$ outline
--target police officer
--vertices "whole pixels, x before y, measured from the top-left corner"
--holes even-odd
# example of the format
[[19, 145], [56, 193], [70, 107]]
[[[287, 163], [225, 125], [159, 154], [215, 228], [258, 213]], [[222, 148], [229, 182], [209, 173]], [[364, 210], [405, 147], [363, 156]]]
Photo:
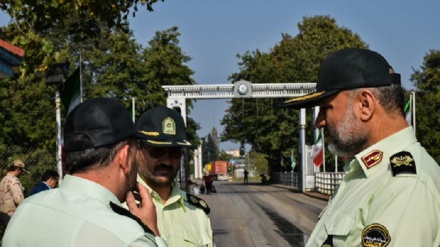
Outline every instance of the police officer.
[[440, 246], [440, 167], [419, 143], [415, 137], [413, 128], [408, 125], [403, 112], [404, 100], [404, 91], [400, 84], [400, 75], [395, 73], [385, 59], [378, 53], [364, 49], [353, 48], [340, 50], [329, 55], [322, 61], [319, 72], [316, 92], [286, 101], [282, 106], [293, 108], [303, 108], [319, 106], [320, 110], [315, 123], [316, 128], [323, 128], [328, 142], [328, 149], [335, 155], [347, 157], [344, 169], [346, 174], [333, 198], [322, 213], [318, 222], [308, 241], [307, 246]]
[[173, 181], [178, 173], [180, 166], [183, 148], [195, 148], [192, 144], [186, 140], [186, 131], [184, 122], [182, 116], [175, 110], [162, 106], [158, 106], [144, 113], [136, 123], [136, 127], [137, 131], [136, 136], [140, 141], [144, 163], [139, 163], [139, 171], [138, 182], [146, 186], [150, 193], [156, 208], [158, 228], [161, 236], [164, 238], [169, 246], [177, 247], [194, 246], [205, 246], [209, 247], [214, 246], [213, 238], [213, 234], [210, 221], [208, 217], [209, 208], [203, 200], [179, 189]]
[[[154, 206], [147, 190], [136, 182], [139, 146], [137, 141], [134, 137], [135, 132], [135, 126], [124, 106], [115, 100], [108, 98], [96, 98], [82, 103], [69, 113], [64, 130], [64, 142], [66, 154], [65, 170], [67, 174], [64, 178], [59, 188], [41, 192], [28, 198], [21, 203], [11, 220], [7, 228], [1, 246], [6, 247], [43, 246], [47, 247], [64, 246], [167, 246], [158, 233]], [[136, 205], [132, 191], [137, 188], [142, 199], [142, 206]], [[121, 207], [121, 202], [126, 200], [131, 212]]]

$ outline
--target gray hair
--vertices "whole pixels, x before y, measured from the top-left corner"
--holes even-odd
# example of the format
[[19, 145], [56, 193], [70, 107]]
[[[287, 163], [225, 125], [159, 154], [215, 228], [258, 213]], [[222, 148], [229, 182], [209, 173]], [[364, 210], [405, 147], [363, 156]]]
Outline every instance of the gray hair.
[[383, 107], [386, 112], [391, 113], [398, 113], [404, 116], [404, 107], [405, 103], [404, 94], [404, 90], [402, 86], [397, 84], [393, 84], [389, 86], [376, 87], [372, 88], [360, 88], [346, 91], [348, 94], [351, 100], [358, 94], [360, 90], [366, 89], [370, 90], [373, 94], [378, 100], [380, 105]]

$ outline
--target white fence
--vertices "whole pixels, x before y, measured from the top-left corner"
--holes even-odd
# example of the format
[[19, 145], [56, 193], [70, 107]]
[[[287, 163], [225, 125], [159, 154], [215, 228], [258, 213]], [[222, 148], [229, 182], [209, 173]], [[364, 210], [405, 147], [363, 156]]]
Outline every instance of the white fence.
[[[315, 175], [315, 187], [313, 190], [320, 193], [328, 195], [332, 195], [335, 190], [339, 184], [342, 180], [345, 173], [343, 172], [316, 172]], [[278, 173], [273, 173], [272, 182], [275, 183], [291, 186], [300, 189], [301, 187], [301, 177], [299, 173], [295, 172], [282, 172]]]
[[319, 173], [315, 173], [315, 191], [319, 192], [323, 194], [332, 195], [335, 190], [339, 184], [342, 180], [345, 173], [343, 172], [317, 172]]
[[277, 173], [273, 173], [273, 177], [271, 178], [273, 183], [277, 183], [279, 184], [286, 185], [298, 188], [300, 188], [301, 184], [301, 180], [300, 175], [298, 172], [279, 172]]

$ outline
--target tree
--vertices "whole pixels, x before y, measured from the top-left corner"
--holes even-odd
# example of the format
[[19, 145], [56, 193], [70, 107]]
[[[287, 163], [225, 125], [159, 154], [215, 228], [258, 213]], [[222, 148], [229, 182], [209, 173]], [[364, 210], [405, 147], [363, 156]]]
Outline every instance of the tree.
[[147, 95], [147, 91], [144, 86], [149, 82], [144, 82], [142, 78], [146, 71], [144, 60], [141, 54], [142, 48], [135, 40], [131, 32], [127, 33], [120, 31], [103, 30], [101, 33], [102, 39], [93, 47], [87, 49], [83, 49], [83, 57], [85, 60], [83, 78], [84, 78], [85, 94], [86, 98], [101, 97], [111, 97], [116, 99], [124, 104], [128, 109], [131, 104], [133, 96], [136, 100], [136, 114], [142, 114], [141, 109], [145, 109]]
[[208, 134], [206, 138], [202, 138], [204, 139], [202, 145], [202, 162], [204, 165], [211, 162], [211, 161], [215, 161], [219, 159], [219, 150], [218, 145], [216, 139], [217, 138], [212, 135], [212, 133], [216, 132], [215, 127], [214, 127], [211, 134]]
[[[186, 64], [191, 61], [191, 57], [185, 54], [179, 46], [179, 38], [180, 34], [177, 27], [172, 27], [164, 31], [157, 31], [147, 47], [142, 50], [142, 61], [143, 73], [131, 94], [138, 99], [143, 99], [138, 104], [137, 110], [144, 110], [155, 105], [166, 105], [167, 94], [162, 88], [163, 85], [192, 85], [196, 83], [192, 78], [194, 71], [189, 68]], [[188, 139], [195, 145], [199, 145], [200, 141], [197, 135], [197, 130], [200, 129], [200, 125], [190, 118], [186, 118]], [[192, 101], [186, 101], [187, 115], [189, 115], [192, 105]]]
[[[57, 0], [53, 1], [43, 0], [1, 0], [0, 5], [2, 10], [7, 12], [17, 23], [24, 32], [26, 32], [31, 29], [39, 32], [58, 26], [64, 27], [67, 17], [74, 13], [78, 18], [83, 23], [84, 27], [77, 27], [91, 35], [93, 30], [91, 24], [96, 25], [100, 23], [105, 23], [109, 28], [120, 27], [126, 21], [131, 10], [134, 17], [139, 5], [146, 6], [147, 10], [153, 11], [152, 5], [159, 0], [101, 0], [98, 5], [96, 1], [81, 0], [73, 1]], [[92, 23], [87, 20], [96, 20]]]
[[[81, 50], [83, 69], [83, 77], [84, 99], [95, 97], [112, 97], [117, 99], [129, 109], [132, 95], [138, 100], [136, 112], [139, 116], [148, 106], [165, 104], [167, 97], [161, 85], [185, 85], [194, 83], [190, 77], [193, 73], [184, 63], [188, 62], [191, 58], [183, 54], [179, 46], [177, 27], [163, 32], [158, 32], [156, 37], [149, 43], [153, 46], [144, 49], [134, 40], [132, 33], [116, 28], [111, 29], [104, 25], [99, 25], [100, 29], [96, 31], [101, 38], [93, 37], [86, 37], [80, 42], [74, 42], [74, 35], [69, 35], [63, 30], [55, 30], [45, 33], [47, 39], [52, 41], [46, 50], [42, 43], [27, 46], [23, 69], [19, 68], [21, 72], [20, 76], [0, 80], [0, 120], [2, 120], [2, 131], [0, 135], [0, 155], [0, 159], [4, 160], [14, 157], [23, 157], [31, 170], [43, 170], [48, 167], [54, 168], [56, 144], [55, 103], [54, 97], [57, 86], [46, 84], [44, 69], [45, 66], [39, 66], [46, 57], [52, 55], [51, 51], [57, 50], [57, 61], [70, 61], [70, 69], [71, 73], [79, 64], [79, 55]], [[26, 40], [26, 35], [19, 30], [16, 25], [14, 24], [2, 28], [0, 38], [7, 40]], [[197, 145], [199, 141], [195, 134], [200, 125], [191, 119], [187, 119], [188, 131], [188, 140]], [[162, 63], [163, 70], [150, 72], [158, 68], [153, 66], [157, 61]], [[42, 154], [52, 155], [49, 159], [36, 158]], [[62, 112], [62, 121], [64, 121], [66, 111]], [[39, 175], [35, 176], [31, 179], [39, 179]], [[192, 103], [188, 103], [188, 112]], [[147, 88], [154, 88], [148, 93]], [[18, 150], [11, 153], [7, 150]], [[168, 60], [160, 61], [163, 57]], [[32, 67], [32, 73], [28, 72]]]
[[[118, 29], [128, 32], [127, 20], [128, 14], [132, 13], [134, 17], [139, 5], [145, 6], [149, 11], [153, 11], [152, 5], [159, 0], [101, 0], [98, 5], [95, 1], [81, 0], [74, 1], [56, 0], [47, 1], [45, 0], [1, 0], [0, 5], [1, 9], [6, 12], [11, 16], [11, 24], [21, 34], [8, 41], [26, 50], [25, 64], [22, 67], [22, 73], [32, 73], [39, 66], [48, 66], [54, 63], [60, 62], [60, 48], [64, 43], [52, 38], [55, 33], [62, 33], [74, 42], [81, 43], [86, 39], [95, 38], [99, 38], [100, 30], [104, 28], [111, 29]], [[26, 61], [30, 56], [37, 64], [29, 63]]]
[[[298, 24], [299, 34], [294, 37], [282, 33], [282, 40], [267, 54], [259, 51], [249, 52], [237, 56], [242, 60], [239, 64], [240, 72], [232, 74], [229, 78], [232, 82], [242, 79], [256, 83], [307, 82], [313, 82], [317, 80], [318, 70], [321, 59], [333, 51], [348, 47], [357, 47], [364, 48], [368, 46], [358, 36], [347, 28], [339, 27], [334, 19], [327, 16], [317, 16], [313, 17], [304, 17], [302, 22]], [[290, 109], [278, 109], [277, 106], [287, 99], [233, 99], [221, 123], [226, 126], [222, 134], [222, 140], [229, 140], [239, 142], [243, 141], [252, 145], [252, 149], [266, 155], [270, 165], [269, 172], [280, 171], [281, 157], [290, 157], [290, 149], [299, 150], [298, 145], [299, 128], [298, 123], [298, 111]], [[308, 136], [309, 143], [313, 143], [312, 130], [308, 130]], [[309, 115], [307, 121], [308, 126], [313, 126], [313, 121]]]
[[440, 106], [440, 50], [431, 50], [428, 54], [425, 55], [423, 65], [411, 75], [411, 80], [417, 89], [416, 96], [416, 135], [421, 143], [439, 164], [440, 161], [440, 150], [437, 148], [440, 144], [440, 133], [439, 129], [440, 123], [440, 114], [438, 110]]
[[[192, 59], [184, 53], [179, 46], [179, 38], [180, 34], [177, 27], [173, 27], [162, 32], [157, 32], [153, 38], [149, 43], [149, 47], [146, 47], [143, 52], [144, 64], [146, 73], [141, 79], [141, 81], [149, 82], [145, 89], [149, 95], [147, 97], [148, 101], [158, 104], [166, 104], [166, 96], [165, 92], [162, 88], [162, 85], [192, 85], [196, 83], [191, 77], [194, 73], [186, 64]], [[188, 109], [192, 106], [191, 102], [188, 103]]]
[[249, 158], [254, 161], [255, 169], [257, 174], [268, 174], [269, 172], [268, 167], [269, 169], [268, 162], [268, 161], [265, 154], [260, 153], [253, 151], [252, 150], [249, 154]]

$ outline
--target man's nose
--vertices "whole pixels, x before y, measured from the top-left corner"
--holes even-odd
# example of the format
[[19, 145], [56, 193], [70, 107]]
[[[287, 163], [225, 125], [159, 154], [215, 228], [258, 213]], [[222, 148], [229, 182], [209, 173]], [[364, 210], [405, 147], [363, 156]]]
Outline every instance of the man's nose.
[[324, 116], [325, 115], [320, 112], [322, 111], [320, 111], [315, 121], [315, 128], [322, 128], [326, 125], [326, 121]]

